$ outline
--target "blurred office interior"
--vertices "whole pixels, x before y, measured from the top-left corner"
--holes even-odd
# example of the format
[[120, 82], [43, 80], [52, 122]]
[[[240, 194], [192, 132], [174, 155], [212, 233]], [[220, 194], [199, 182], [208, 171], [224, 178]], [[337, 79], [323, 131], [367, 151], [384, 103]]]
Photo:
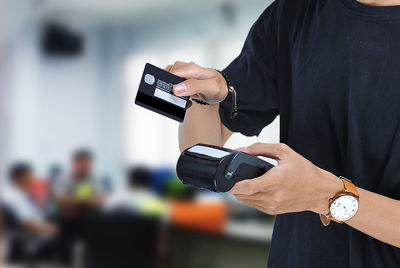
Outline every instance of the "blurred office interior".
[[[176, 61], [192, 61], [211, 68], [222, 69], [239, 54], [248, 31], [255, 20], [272, 1], [250, 0], [113, 0], [98, 1], [92, 0], [0, 0], [0, 187], [2, 196], [8, 188], [10, 167], [17, 163], [29, 163], [35, 175], [35, 193], [46, 218], [61, 214], [62, 207], [57, 203], [51, 179], [55, 177], [70, 178], [74, 163], [73, 152], [90, 152], [93, 168], [90, 172], [102, 201], [94, 213], [83, 213], [79, 223], [81, 237], [71, 242], [68, 264], [58, 262], [57, 258], [38, 260], [22, 255], [14, 261], [7, 258], [13, 251], [8, 232], [24, 232], [23, 227], [5, 221], [3, 212], [2, 255], [5, 267], [101, 267], [93, 259], [112, 258], [119, 255], [105, 255], [109, 248], [118, 252], [118, 247], [137, 252], [127, 258], [151, 258], [155, 262], [146, 264], [130, 259], [128, 267], [202, 267], [207, 268], [264, 267], [268, 256], [269, 241], [272, 233], [273, 217], [244, 206], [227, 194], [217, 194], [182, 186], [175, 176], [175, 165], [179, 155], [178, 140], [178, 123], [135, 105], [134, 99], [145, 63], [149, 62], [162, 68]], [[154, 221], [144, 212], [139, 213], [143, 221], [113, 212], [112, 200], [120, 200], [121, 193], [126, 193], [136, 179], [143, 176], [147, 178], [147, 190], [154, 199], [150, 211], [157, 210], [159, 221]], [[246, 137], [235, 133], [225, 146], [231, 148], [242, 147], [258, 141], [274, 143], [279, 141], [279, 117], [257, 137]], [[72, 197], [81, 200], [89, 191], [82, 188]], [[58, 236], [62, 236], [63, 228], [58, 226]], [[142, 247], [143, 241], [153, 240]], [[158, 253], [151, 253], [154, 247]]]

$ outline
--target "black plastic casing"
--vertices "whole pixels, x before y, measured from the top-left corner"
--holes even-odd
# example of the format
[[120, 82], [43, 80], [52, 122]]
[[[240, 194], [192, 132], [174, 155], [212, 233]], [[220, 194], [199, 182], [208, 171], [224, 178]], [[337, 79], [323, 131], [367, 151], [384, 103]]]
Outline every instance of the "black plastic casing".
[[251, 179], [262, 175], [275, 166], [257, 157], [241, 152], [221, 147], [203, 144], [198, 144], [193, 146], [202, 146], [214, 148], [229, 153], [225, 156], [218, 158], [202, 154], [189, 151], [192, 147], [189, 148], [182, 152], [177, 164], [177, 174], [179, 178], [184, 184], [188, 184], [200, 188], [204, 188], [216, 192], [227, 192], [233, 187], [236, 182], [247, 179]]

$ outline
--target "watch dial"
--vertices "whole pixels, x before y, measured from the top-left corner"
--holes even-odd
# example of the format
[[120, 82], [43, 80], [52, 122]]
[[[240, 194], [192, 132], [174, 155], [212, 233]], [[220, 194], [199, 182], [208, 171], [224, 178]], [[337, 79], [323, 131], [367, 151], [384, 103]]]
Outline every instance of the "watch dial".
[[357, 213], [358, 209], [358, 200], [354, 197], [350, 195], [345, 195], [336, 199], [331, 205], [330, 210], [331, 216], [335, 219], [339, 221], [344, 221], [348, 220], [354, 216]]

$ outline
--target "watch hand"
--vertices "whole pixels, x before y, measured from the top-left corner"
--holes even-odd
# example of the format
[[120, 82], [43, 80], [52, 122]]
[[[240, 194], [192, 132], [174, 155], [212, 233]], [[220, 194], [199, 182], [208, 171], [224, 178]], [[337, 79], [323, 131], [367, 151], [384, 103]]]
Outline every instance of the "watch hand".
[[346, 208], [342, 207], [338, 209], [335, 210], [338, 211], [345, 209]]

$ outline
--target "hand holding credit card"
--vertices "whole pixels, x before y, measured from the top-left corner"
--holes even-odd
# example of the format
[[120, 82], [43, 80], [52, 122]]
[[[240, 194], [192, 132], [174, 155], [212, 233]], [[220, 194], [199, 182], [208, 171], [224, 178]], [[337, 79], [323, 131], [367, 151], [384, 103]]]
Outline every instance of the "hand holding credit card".
[[178, 121], [183, 122], [189, 100], [189, 97], [179, 97], [173, 94], [172, 90], [174, 85], [185, 81], [185, 79], [170, 73], [151, 64], [147, 63], [144, 70], [136, 97], [135, 102], [138, 105], [150, 110]]

